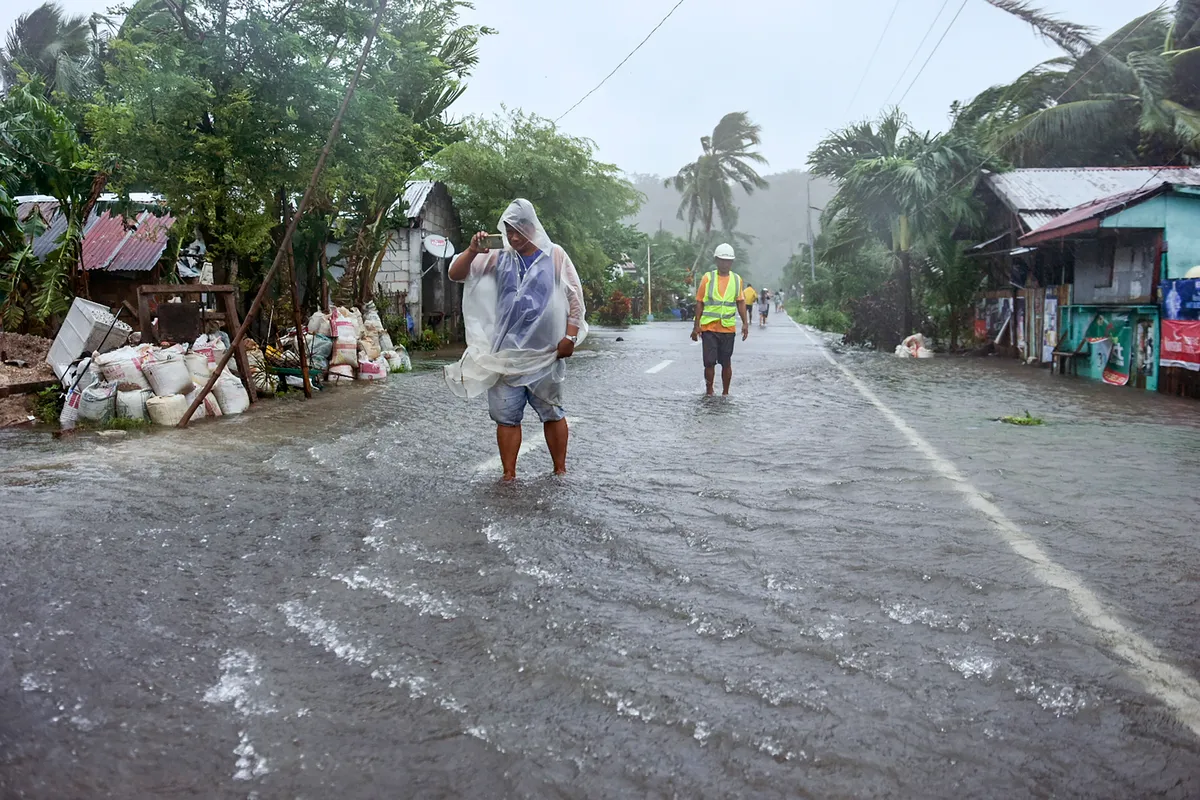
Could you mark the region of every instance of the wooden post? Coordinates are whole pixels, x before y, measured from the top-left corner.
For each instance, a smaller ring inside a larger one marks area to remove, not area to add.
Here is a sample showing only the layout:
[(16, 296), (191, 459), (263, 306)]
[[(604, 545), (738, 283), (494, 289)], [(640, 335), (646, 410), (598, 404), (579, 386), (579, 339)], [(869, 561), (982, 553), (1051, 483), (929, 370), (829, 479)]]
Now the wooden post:
[[(235, 351), (235, 355), (243, 384), (248, 393), (250, 404), (257, 403), (257, 391), (251, 374), (249, 361), (245, 349), (245, 343), (243, 339), (235, 342), (231, 340), (231, 350)], [(235, 293), (231, 291), (222, 294), (223, 303), (227, 322), (230, 329), (236, 331), (241, 327), (237, 313)], [(214, 374), (219, 375), (219, 371)]]
[(244, 320), (232, 340), (230, 350), (222, 357), (213, 374), (182, 417), (178, 427), (186, 427), (191, 418), (204, 399), (209, 394), (234, 351), (239, 349), (252, 321), (260, 311), (268, 289), (282, 262), (287, 248), (294, 234), (298, 221), (309, 205), (333, 145), (337, 139), (341, 123), (364, 67), (375, 37), (381, 24), (387, 0), (380, 0), (380, 7), (372, 29), (365, 42), (354, 74), (349, 84), (324, 146), (301, 201), (286, 230), (273, 262)]
[(288, 263), (291, 271), (290, 282), (290, 287), (293, 309), (293, 316), (296, 334), (296, 344), (303, 384), (303, 389), (306, 399), (312, 399), (312, 388), (308, 368), (307, 346), (304, 334), (304, 328), (298, 288), (298, 278), (295, 265), (294, 250), (292, 241), (288, 241), (287, 245), (288, 255)]

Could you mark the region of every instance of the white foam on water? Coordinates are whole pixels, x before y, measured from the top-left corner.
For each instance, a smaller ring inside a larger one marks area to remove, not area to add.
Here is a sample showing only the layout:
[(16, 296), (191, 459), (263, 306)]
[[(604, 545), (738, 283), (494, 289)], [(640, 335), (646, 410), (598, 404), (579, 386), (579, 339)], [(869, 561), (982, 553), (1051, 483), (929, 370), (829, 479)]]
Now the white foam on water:
[(275, 713), (276, 709), (263, 699), (254, 696), (254, 689), (262, 684), (259, 659), (245, 650), (234, 650), (227, 653), (219, 660), (222, 674), (218, 682), (204, 693), (203, 700), (211, 704), (232, 704), (237, 712), (244, 716), (254, 716)]
[(53, 691), (51, 680), (48, 674), (40, 677), (32, 673), (28, 673), (21, 677), (21, 686), (24, 691), (29, 692), (41, 691), (49, 693)]
[(888, 605), (881, 602), (881, 609), (890, 619), (905, 625), (919, 623), (935, 630), (957, 629), (963, 632), (970, 632), (970, 627), (965, 619), (957, 619), (946, 613), (908, 603), (895, 603)]
[(348, 663), (367, 665), (370, 661), (369, 652), (364, 648), (344, 640), (345, 634), (335, 626), (297, 601), (289, 601), (278, 606), (280, 610), (285, 616), (285, 621), (288, 626), (298, 630), (306, 635), (312, 645), (322, 648), (332, 653), (338, 658)]
[(369, 577), (358, 571), (350, 576), (341, 575), (333, 576), (333, 580), (341, 582), (353, 589), (372, 591), (392, 601), (413, 609), (424, 615), (438, 617), (445, 620), (455, 619), (461, 611), (455, 603), (444, 596), (437, 598), (413, 584), (402, 590), (388, 580)]
[(242, 731), (239, 735), (239, 743), (233, 752), (237, 755), (236, 770), (233, 776), (233, 780), (246, 781), (265, 775), (269, 772), (268, 763), (265, 758), (257, 754), (246, 732)]

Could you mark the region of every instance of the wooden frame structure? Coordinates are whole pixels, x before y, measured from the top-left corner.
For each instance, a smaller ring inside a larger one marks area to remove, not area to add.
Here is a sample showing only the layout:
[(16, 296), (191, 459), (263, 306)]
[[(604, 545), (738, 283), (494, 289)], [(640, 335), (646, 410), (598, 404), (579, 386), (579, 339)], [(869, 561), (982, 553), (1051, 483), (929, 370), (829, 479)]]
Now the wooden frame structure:
[[(232, 331), (238, 331), (241, 325), (236, 306), (236, 287), (231, 285), (171, 284), (140, 285), (137, 289), (139, 327), (143, 342), (149, 341), (153, 338), (150, 300), (151, 296), (174, 295), (191, 295), (212, 294), (219, 297), (224, 308), (223, 312), (202, 312), (202, 319), (223, 319)], [(251, 377), (249, 362), (245, 352), (244, 340), (234, 341), (231, 337), (231, 345), (234, 349), (241, 380), (247, 391), (252, 405), (257, 399), (257, 393)]]

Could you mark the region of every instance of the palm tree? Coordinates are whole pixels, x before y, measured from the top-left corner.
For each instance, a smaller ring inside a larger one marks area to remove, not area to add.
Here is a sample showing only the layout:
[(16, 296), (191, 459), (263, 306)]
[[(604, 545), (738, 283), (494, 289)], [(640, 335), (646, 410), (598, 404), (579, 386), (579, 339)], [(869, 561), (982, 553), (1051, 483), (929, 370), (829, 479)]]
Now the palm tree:
[(739, 218), (733, 196), (733, 185), (739, 186), (748, 194), (768, 187), (768, 182), (760, 176), (751, 164), (767, 164), (767, 159), (754, 149), (761, 144), (761, 127), (751, 122), (746, 112), (732, 112), (724, 116), (714, 129), (712, 135), (701, 137), (702, 153), (696, 161), (683, 166), (675, 176), (664, 181), (664, 186), (673, 186), (682, 196), (677, 215), (679, 219), (688, 221), (690, 241), (694, 240), (698, 224), (703, 230), (703, 238), (692, 269), (692, 274), (710, 240), (715, 220), (720, 220), (722, 230), (733, 231)]
[(910, 251), (915, 240), (978, 218), (972, 194), (979, 167), (988, 163), (975, 142), (952, 133), (936, 135), (916, 132), (903, 114), (894, 108), (883, 115), (877, 123), (865, 122), (854, 124), (826, 136), (808, 158), (813, 174), (835, 179), (840, 187), (822, 214), (822, 228), (829, 238), (821, 258), (843, 258), (875, 241), (890, 247), (900, 261), (903, 331), (912, 331), (911, 272)]
[[(956, 108), (956, 125), (961, 129), (971, 128), (1018, 166), (1050, 166), (1155, 164), (1170, 163), (1182, 156), (1187, 161), (1200, 160), (1200, 0), (1179, 0), (1173, 15), (1161, 8), (1136, 18), (1096, 44), (1085, 34), (1069, 40), (1053, 37), (1065, 54), (1036, 66), (1010, 84), (990, 88), (962, 108)], [(989, 0), (992, 4), (1013, 12), (1006, 0)], [(1031, 21), (1040, 32), (1040, 21)]]
[(58, 3), (46, 2), (34, 10), (19, 17), (7, 33), (0, 59), (0, 73), (6, 90), (17, 84), (22, 72), (40, 81), (47, 95), (56, 91), (72, 96), (78, 96), (94, 83), (94, 41), (99, 35), (94, 21), (85, 15), (66, 16)]

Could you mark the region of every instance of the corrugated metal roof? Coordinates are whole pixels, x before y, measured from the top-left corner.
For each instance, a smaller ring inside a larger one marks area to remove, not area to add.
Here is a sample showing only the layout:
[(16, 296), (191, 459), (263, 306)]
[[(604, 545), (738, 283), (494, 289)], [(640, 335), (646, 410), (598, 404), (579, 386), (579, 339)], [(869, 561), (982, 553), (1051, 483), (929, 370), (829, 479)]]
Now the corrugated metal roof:
[(1040, 227), (1020, 238), (1019, 243), (1027, 245), (1064, 238), (1071, 235), (1099, 228), (1101, 219), (1117, 211), (1135, 205), (1171, 189), (1171, 183), (1160, 182), (1155, 185), (1118, 193), (1083, 204), (1055, 217)]
[(1008, 207), (1019, 216), (1030, 230), (1040, 227), (1067, 210), (1106, 197), (1168, 182), (1174, 183), (1200, 185), (1200, 167), (1134, 167), (1130, 168), (1070, 168), (1018, 169), (1003, 173), (988, 173), (984, 180)]
[(157, 264), (167, 244), (167, 235), (175, 220), (171, 215), (157, 216), (148, 211), (143, 211), (132, 222), (105, 211), (86, 233), (83, 245), (82, 260), (84, 270), (129, 271), (148, 271)]
[[(158, 263), (167, 244), (167, 235), (175, 220), (169, 213), (159, 216), (145, 210), (129, 222), (106, 211), (101, 214), (93, 212), (85, 225), (82, 258), (83, 267), (87, 270), (104, 269), (110, 271), (148, 271)], [(22, 203), (18, 208), (19, 219), (25, 220), (38, 209), (51, 220), (46, 229), (33, 243), (35, 257), (44, 259), (61, 244), (60, 240), (66, 229), (66, 217), (57, 212), (57, 201), (40, 201)]]
[(410, 219), (414, 219), (420, 216), (425, 204), (436, 185), (435, 181), (411, 181), (405, 188), (403, 199), (406, 209), (406, 216)]

